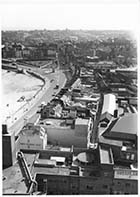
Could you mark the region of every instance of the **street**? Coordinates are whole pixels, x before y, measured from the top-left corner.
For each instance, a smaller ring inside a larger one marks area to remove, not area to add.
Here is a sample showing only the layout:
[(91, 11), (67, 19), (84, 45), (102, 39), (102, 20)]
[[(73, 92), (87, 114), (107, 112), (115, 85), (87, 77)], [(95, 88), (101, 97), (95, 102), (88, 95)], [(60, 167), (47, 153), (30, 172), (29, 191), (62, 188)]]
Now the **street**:
[[(53, 78), (54, 80), (51, 84), (50, 82), (50, 87), (45, 91), (44, 91), (42, 96), (41, 97), (31, 108), (31, 109), (19, 119), (7, 130), (9, 130), (8, 132), (10, 133), (14, 131), (16, 136), (20, 131), (24, 125), (25, 121), (25, 119), (29, 119), (30, 118), (37, 112), (39, 104), (40, 105), (44, 100), (46, 104), (47, 103), (53, 98), (53, 95), (58, 93), (63, 86), (64, 88), (64, 86), (66, 82), (66, 78), (63, 72), (61, 71), (55, 71), (57, 72), (48, 75), (48, 79), (51, 81)], [(57, 90), (53, 88), (56, 86), (57, 82), (58, 75), (60, 76), (59, 79), (59, 88)]]

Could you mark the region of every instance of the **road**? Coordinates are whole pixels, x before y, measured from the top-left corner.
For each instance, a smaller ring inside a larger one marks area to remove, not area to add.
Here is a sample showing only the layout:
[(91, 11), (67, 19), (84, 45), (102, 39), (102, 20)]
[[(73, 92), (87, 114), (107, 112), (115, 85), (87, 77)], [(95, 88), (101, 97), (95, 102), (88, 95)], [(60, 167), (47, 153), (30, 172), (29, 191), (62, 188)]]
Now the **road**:
[[(30, 118), (37, 112), (39, 104), (40, 105), (44, 100), (47, 104), (54, 96), (53, 97), (54, 92), (56, 95), (60, 90), (64, 86), (66, 82), (66, 78), (63, 72), (60, 69), (58, 72), (58, 70), (54, 73), (52, 73), (48, 75), (48, 78), (51, 82), (52, 78), (54, 81), (50, 83), (50, 87), (45, 91), (44, 92), (39, 100), (35, 102), (35, 103), (27, 113), (25, 114), (12, 125), (8, 130), (9, 133), (14, 132), (15, 132), (15, 135), (19, 135), (18, 134), (24, 125), (25, 121), (25, 119)], [(55, 85), (56, 86), (58, 75), (60, 76), (59, 79), (59, 89), (54, 89)]]

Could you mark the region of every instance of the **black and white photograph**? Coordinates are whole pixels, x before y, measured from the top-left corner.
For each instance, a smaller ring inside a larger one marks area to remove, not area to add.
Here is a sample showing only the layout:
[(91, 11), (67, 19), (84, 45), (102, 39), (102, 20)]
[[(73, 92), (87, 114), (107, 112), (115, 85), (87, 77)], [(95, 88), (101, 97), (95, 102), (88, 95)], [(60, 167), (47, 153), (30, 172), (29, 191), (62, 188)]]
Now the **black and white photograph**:
[(139, 10), (140, 2), (136, 0), (78, 0), (33, 0), (11, 0), (1, 0), (0, 5), (1, 65), (1, 151), (1, 181), (1, 194), (10, 196), (17, 195), (129, 195), (138, 195), (138, 80), (138, 72)]

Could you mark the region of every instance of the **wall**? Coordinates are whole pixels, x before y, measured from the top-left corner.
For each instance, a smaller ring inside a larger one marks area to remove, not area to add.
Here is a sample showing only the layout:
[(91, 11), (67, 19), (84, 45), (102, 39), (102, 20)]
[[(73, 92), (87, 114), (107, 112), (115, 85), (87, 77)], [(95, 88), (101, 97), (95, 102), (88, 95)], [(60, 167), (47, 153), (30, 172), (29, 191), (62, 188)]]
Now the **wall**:
[(2, 154), (3, 158), (2, 162), (3, 160), (3, 168), (9, 167), (13, 165), (16, 161), (16, 154), (19, 149), (19, 141), (20, 137), (17, 137), (15, 141), (15, 137), (14, 133), (10, 134), (6, 134), (2, 136), (2, 149), (3, 153)]
[(22, 136), (20, 142), (20, 149), (26, 150), (24, 149), (31, 150), (42, 150), (43, 148), (43, 140), (40, 139), (39, 136), (32, 136), (34, 137), (28, 136)]
[(44, 150), (43, 152), (42, 150), (38, 156), (39, 159), (50, 159), (51, 156), (56, 156), (61, 157), (59, 156), (64, 157), (72, 157), (72, 152), (68, 151), (53, 150)]
[(63, 128), (57, 127), (46, 127), (46, 129), (44, 125), (44, 127), (47, 133), (48, 138), (48, 142), (54, 145), (58, 144), (58, 145), (66, 147), (71, 147), (73, 145), (75, 147), (80, 147), (82, 148), (87, 147), (87, 130), (88, 125), (86, 126), (78, 127), (77, 125), (74, 130), (68, 127), (61, 127)]
[(44, 77), (43, 77), (39, 74), (35, 72), (31, 71), (27, 71), (28, 73), (42, 80), (44, 83), (45, 85), (45, 81)]
[(43, 139), (39, 137), (41, 136), (40, 135), (36, 135), (30, 134), (32, 135), (27, 135), (25, 132), (25, 135), (21, 135), (20, 140), (20, 149), (26, 150), (24, 149), (31, 150), (41, 150), (45, 149), (45, 148), (47, 144), (47, 135), (45, 135)]
[(110, 178), (98, 177), (80, 177), (80, 182), (79, 186), (80, 190), (79, 193), (82, 194), (110, 194), (110, 189), (112, 184), (112, 180)]
[(74, 194), (110, 194), (112, 182), (111, 179), (103, 178), (103, 176), (101, 180), (101, 177), (96, 178), (90, 177), (85, 177), (71, 176), (67, 176), (53, 175), (37, 174), (36, 179), (36, 180), (39, 184), (39, 189), (40, 191), (43, 187), (43, 179), (47, 179), (47, 187), (48, 195), (51, 194), (57, 195), (58, 194), (62, 195), (63, 194), (67, 195)]
[(123, 179), (114, 179), (113, 182), (113, 193), (116, 194), (138, 194), (138, 181), (136, 180), (131, 180), (125, 179), (127, 180)]
[(3, 168), (11, 166), (13, 164), (12, 160), (12, 156), (11, 143), (11, 136), (8, 134), (4, 135), (2, 137), (2, 143), (3, 157), (3, 161), (2, 159), (3, 163)]

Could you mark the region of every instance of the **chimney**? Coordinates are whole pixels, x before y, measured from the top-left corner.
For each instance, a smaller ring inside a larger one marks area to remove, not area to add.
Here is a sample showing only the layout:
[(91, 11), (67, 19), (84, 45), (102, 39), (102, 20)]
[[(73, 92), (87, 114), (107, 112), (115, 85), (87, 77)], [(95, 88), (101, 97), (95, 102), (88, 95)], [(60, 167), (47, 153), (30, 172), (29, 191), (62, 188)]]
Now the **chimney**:
[(114, 118), (117, 118), (118, 116), (118, 109), (115, 109), (114, 112)]

